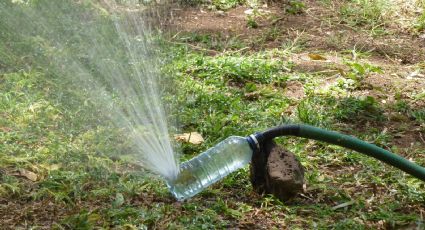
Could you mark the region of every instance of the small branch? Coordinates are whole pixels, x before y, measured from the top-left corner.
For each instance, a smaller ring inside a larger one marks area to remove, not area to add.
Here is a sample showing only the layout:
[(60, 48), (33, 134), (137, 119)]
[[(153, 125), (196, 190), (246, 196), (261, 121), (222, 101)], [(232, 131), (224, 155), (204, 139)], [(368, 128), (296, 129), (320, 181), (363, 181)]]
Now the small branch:
[(274, 25), (278, 22), (284, 19), (285, 19), (285, 17), (282, 17), (275, 19), (272, 21), (271, 21), (270, 25)]
[(166, 41), (172, 44), (179, 45), (186, 45), (194, 49), (199, 51), (203, 51), (215, 54), (219, 54), (220, 52), (214, 50), (206, 49), (205, 48), (190, 44), (191, 43), (175, 42), (167, 40)]
[(419, 136), (423, 143), (425, 143), (425, 141), (422, 135), (422, 133), (419, 133)]

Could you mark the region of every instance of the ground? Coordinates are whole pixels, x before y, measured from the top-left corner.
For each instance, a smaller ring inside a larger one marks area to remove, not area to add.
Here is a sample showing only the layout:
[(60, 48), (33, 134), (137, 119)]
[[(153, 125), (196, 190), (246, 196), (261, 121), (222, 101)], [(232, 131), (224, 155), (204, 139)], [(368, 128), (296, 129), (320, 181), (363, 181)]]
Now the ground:
[[(421, 165), (425, 165), (425, 29), (424, 2), (418, 1), (307, 1), (261, 2), (217, 1), (195, 4), (170, 5), (158, 28), (162, 31), (157, 39), (164, 61), (163, 74), (174, 78), (177, 94), (163, 99), (179, 104), (177, 116), (181, 132), (200, 132), (206, 141), (199, 146), (184, 142), (180, 149), (182, 159), (188, 159), (230, 135), (246, 135), (282, 123), (305, 123), (353, 135), (405, 157)], [(313, 141), (293, 138), (279, 139), (278, 143), (296, 154), (306, 170), (305, 191), (289, 202), (282, 202), (272, 196), (254, 193), (250, 184), (247, 168), (239, 170), (197, 196), (184, 202), (175, 201), (162, 181), (134, 164), (120, 160), (113, 153), (121, 153), (125, 140), (102, 123), (94, 126), (99, 116), (90, 112), (92, 106), (62, 83), (54, 80), (47, 72), (35, 68), (15, 70), (12, 65), (30, 65), (25, 57), (13, 59), (11, 55), (5, 55), (9, 45), (0, 44), (0, 79), (0, 225), (10, 229), (90, 229), (94, 228), (135, 229), (213, 229), (217, 228), (276, 229), (344, 228), (365, 229), (422, 229), (425, 225), (425, 183), (373, 159), (339, 147)]]

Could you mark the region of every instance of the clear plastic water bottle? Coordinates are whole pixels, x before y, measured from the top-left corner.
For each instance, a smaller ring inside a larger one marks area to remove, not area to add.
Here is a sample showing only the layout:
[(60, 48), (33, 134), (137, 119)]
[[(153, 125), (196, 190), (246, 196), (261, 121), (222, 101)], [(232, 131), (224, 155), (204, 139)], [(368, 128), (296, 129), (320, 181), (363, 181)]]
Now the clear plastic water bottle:
[(237, 136), (231, 136), (194, 158), (181, 164), (179, 173), (176, 179), (172, 181), (168, 181), (167, 184), (171, 192), (176, 198), (178, 200), (183, 200), (192, 197), (207, 187), (223, 178), (232, 172), (244, 166), (250, 162), (253, 152), (252, 148), (246, 138)]

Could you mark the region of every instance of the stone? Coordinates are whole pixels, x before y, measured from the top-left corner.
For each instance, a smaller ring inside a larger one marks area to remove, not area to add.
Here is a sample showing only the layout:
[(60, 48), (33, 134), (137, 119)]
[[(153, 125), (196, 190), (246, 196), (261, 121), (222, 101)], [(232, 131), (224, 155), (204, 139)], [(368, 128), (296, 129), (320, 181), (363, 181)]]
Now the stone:
[(286, 150), (279, 146), (274, 147), (269, 155), (267, 163), (266, 184), (266, 192), (270, 193), (274, 195), (278, 198), (284, 201), (288, 200), (294, 197), (299, 193), (303, 191), (304, 177), (304, 169), (294, 154)]
[(226, 13), (224, 11), (220, 10), (219, 9), (216, 13), (217, 16), (221, 17), (225, 17), (226, 15)]
[(254, 154), (251, 165), (251, 181), (256, 192), (263, 194), (271, 194), (283, 201), (287, 201), (294, 197), (299, 193), (303, 191), (304, 177), (304, 169), (294, 154), (290, 152), (278, 145), (273, 141), (268, 141), (262, 147), (263, 151), (260, 153)]

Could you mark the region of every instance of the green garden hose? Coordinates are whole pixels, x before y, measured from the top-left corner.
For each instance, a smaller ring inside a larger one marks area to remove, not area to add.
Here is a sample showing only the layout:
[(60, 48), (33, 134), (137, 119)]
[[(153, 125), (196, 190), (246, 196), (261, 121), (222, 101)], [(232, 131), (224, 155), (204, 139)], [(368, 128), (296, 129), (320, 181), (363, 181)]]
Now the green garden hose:
[(285, 125), (277, 127), (249, 136), (255, 140), (253, 146), (260, 147), (264, 141), (273, 139), (273, 138), (281, 136), (296, 136), (325, 142), (348, 148), (375, 158), (399, 169), (425, 182), (425, 168), (406, 159), (396, 154), (392, 153), (377, 146), (358, 139), (354, 137), (323, 129), (307, 125), (302, 125)]

